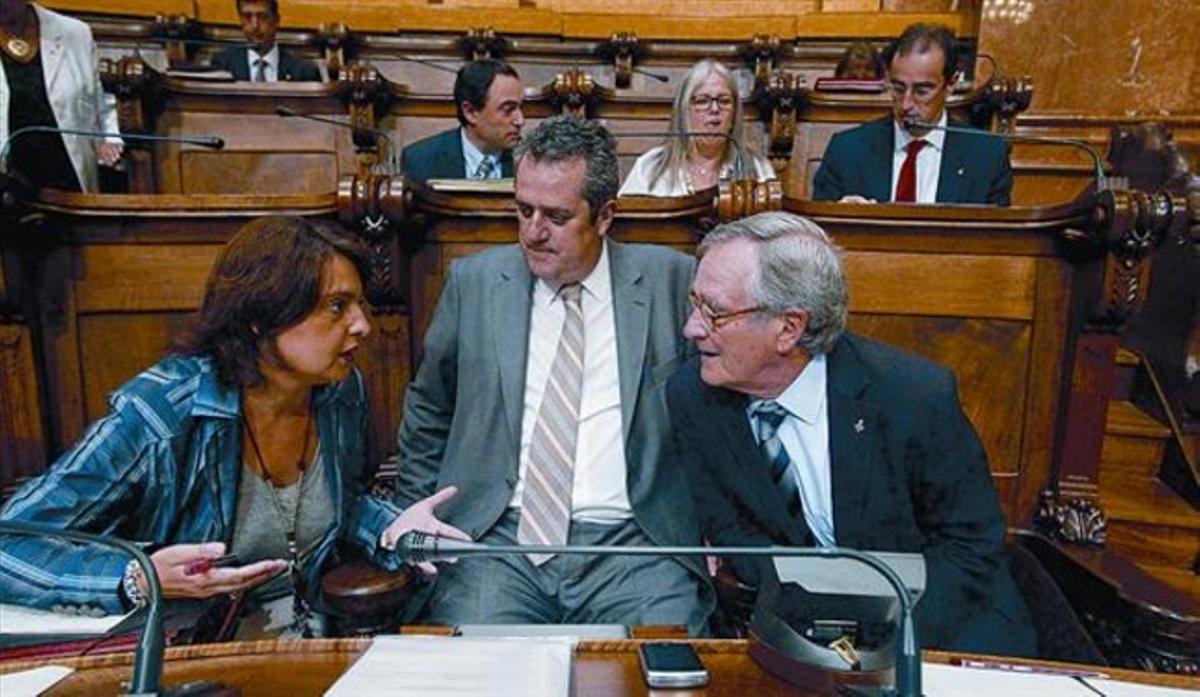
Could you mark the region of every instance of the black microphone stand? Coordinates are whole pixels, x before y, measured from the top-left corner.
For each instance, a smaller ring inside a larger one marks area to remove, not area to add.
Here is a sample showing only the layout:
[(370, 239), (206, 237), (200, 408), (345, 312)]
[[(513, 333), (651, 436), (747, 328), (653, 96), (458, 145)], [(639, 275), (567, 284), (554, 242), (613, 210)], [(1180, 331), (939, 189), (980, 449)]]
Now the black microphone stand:
[(1092, 160), (1095, 181), (1097, 192), (1107, 189), (1108, 184), (1100, 155), (1090, 144), (1078, 139), (1003, 133), (996, 133), (965, 127), (922, 122), (914, 119), (905, 119), (902, 124), (910, 133), (913, 128), (931, 130), (939, 130), (952, 133), (980, 136), (991, 136), (1011, 141), (1028, 142), (1067, 145), (1082, 150), (1088, 154)]
[(0, 521), (0, 534), (54, 538), (115, 548), (133, 557), (141, 569), (147, 584), (147, 599), (144, 622), (135, 653), (133, 669), (127, 694), (131, 697), (149, 697), (161, 694), (161, 679), (165, 641), (163, 633), (161, 588), (155, 568), (147, 555), (135, 544), (118, 538), (55, 528), (16, 521)]
[(434, 562), (462, 556), (507, 556), (517, 554), (586, 554), (593, 555), (672, 556), (734, 555), (782, 557), (835, 558), (854, 559), (876, 571), (888, 582), (900, 603), (898, 626), (900, 635), (896, 650), (895, 684), (893, 694), (899, 697), (921, 697), (921, 660), (915, 634), (912, 596), (895, 570), (873, 555), (853, 549), (836, 547), (804, 548), (773, 546), (764, 547), (646, 546), (546, 545), (487, 545), (450, 539), (411, 530), (400, 537), (396, 549), (400, 558), (409, 563)]
[(9, 134), (0, 147), (0, 171), (4, 171), (10, 145), (19, 137), (29, 133), (40, 132), (82, 136), (96, 138), (117, 138), (125, 140), (166, 142), (185, 143), (218, 150), (224, 148), (225, 143), (223, 139), (217, 136), (208, 135), (198, 136), (171, 136), (115, 132), (93, 131), (74, 129), (59, 128), (41, 125), (21, 127)]

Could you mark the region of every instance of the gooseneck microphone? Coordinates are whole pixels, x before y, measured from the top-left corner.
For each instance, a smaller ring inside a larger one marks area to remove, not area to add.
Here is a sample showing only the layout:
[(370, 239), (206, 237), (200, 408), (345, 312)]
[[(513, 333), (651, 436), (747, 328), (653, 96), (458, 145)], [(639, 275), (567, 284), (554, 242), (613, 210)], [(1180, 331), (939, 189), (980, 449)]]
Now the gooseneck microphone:
[(734, 148), (733, 173), (734, 179), (743, 179), (747, 178), (744, 150), (738, 140), (731, 135), (723, 133), (685, 130), (685, 131), (622, 132), (613, 134), (623, 137), (659, 137), (664, 138), (687, 137), (699, 138), (704, 137), (718, 137), (727, 140)]
[(4, 141), (0, 149), (0, 171), (4, 171), (10, 146), (16, 139), (26, 134), (35, 132), (52, 133), (81, 136), (98, 139), (116, 138), (124, 140), (185, 143), (218, 150), (224, 148), (225, 142), (221, 137), (210, 135), (189, 136), (185, 135), (175, 136), (97, 131), (74, 129), (59, 128), (41, 125), (34, 125), (20, 128), (12, 132)]
[(947, 132), (978, 136), (992, 136), (1011, 141), (1028, 142), (1035, 142), (1070, 146), (1083, 151), (1089, 155), (1093, 163), (1093, 169), (1097, 192), (1107, 188), (1107, 179), (1103, 169), (1102, 159), (1098, 153), (1090, 144), (1078, 139), (1017, 134), (995, 133), (966, 127), (925, 122), (915, 119), (907, 118), (902, 121), (903, 128), (910, 131), (915, 128), (930, 130), (938, 130)]
[(388, 133), (380, 129), (367, 127), (359, 126), (327, 116), (303, 113), (282, 105), (277, 105), (274, 112), (279, 116), (285, 118), (296, 118), (333, 125), (343, 128), (365, 132), (377, 136), (386, 142), (388, 146), (388, 154), (386, 161), (387, 174), (395, 174), (398, 168), (394, 165), (398, 151), (393, 140)]
[(136, 544), (115, 537), (86, 533), (15, 521), (0, 521), (0, 534), (40, 537), (65, 540), (115, 548), (131, 556), (139, 566), (147, 583), (147, 600), (145, 619), (135, 652), (133, 670), (127, 694), (131, 697), (147, 697), (160, 694), (164, 647), (162, 615), (162, 593), (155, 567), (146, 554)]
[(396, 554), (405, 562), (413, 565), (425, 562), (437, 562), (465, 556), (504, 556), (534, 554), (665, 556), (738, 555), (778, 557), (840, 558), (853, 559), (873, 569), (887, 581), (900, 604), (900, 614), (897, 622), (900, 636), (896, 650), (895, 693), (901, 697), (921, 697), (921, 666), (912, 613), (914, 602), (902, 579), (893, 568), (872, 554), (852, 549), (835, 547), (806, 548), (773, 546), (760, 547), (644, 546), (546, 545), (486, 545), (479, 542), (456, 540), (414, 530), (402, 534), (396, 544)]

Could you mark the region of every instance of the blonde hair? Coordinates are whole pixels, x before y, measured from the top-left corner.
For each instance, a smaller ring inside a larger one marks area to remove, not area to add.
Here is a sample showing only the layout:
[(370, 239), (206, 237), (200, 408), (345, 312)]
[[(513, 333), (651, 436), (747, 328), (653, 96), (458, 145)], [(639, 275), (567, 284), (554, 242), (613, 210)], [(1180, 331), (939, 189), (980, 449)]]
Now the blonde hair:
[(700, 84), (712, 74), (716, 74), (724, 80), (733, 99), (733, 119), (729, 139), (725, 141), (722, 165), (734, 162), (738, 157), (744, 162), (753, 162), (753, 158), (744, 141), (743, 107), (733, 75), (727, 67), (713, 59), (703, 59), (692, 66), (677, 88), (674, 98), (669, 130), (673, 135), (669, 136), (662, 142), (660, 150), (651, 165), (648, 179), (651, 189), (665, 177), (671, 189), (683, 188), (693, 137), (685, 135), (690, 129), (691, 98)]

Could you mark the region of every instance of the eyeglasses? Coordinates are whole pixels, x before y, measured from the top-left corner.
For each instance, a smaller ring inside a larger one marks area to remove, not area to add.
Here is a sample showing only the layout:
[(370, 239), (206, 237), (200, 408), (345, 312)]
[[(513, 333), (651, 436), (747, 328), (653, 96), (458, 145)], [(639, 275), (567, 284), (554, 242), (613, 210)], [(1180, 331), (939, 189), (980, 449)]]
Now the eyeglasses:
[(690, 104), (693, 110), (700, 111), (706, 111), (711, 110), (714, 105), (721, 111), (730, 111), (733, 107), (734, 101), (732, 97), (728, 95), (715, 96), (711, 95), (693, 95), (690, 99)]
[(887, 81), (886, 86), (893, 100), (902, 100), (906, 94), (910, 94), (915, 102), (924, 103), (931, 101), (945, 86), (944, 81), (938, 84), (920, 83), (910, 85), (897, 81)]
[(689, 300), (692, 306), (698, 313), (707, 331), (712, 332), (717, 331), (722, 326), (743, 316), (762, 311), (762, 306), (756, 306), (738, 310), (718, 313), (714, 311), (708, 303), (693, 290), (689, 295)]

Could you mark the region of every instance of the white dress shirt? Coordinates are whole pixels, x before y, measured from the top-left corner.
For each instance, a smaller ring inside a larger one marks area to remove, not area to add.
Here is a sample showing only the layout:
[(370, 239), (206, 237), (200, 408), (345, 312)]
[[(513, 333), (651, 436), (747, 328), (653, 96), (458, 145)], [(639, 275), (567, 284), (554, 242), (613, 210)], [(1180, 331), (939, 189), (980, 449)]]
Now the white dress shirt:
[[(920, 138), (928, 142), (917, 155), (915, 204), (931, 204), (936, 202), (941, 162), (946, 133), (944, 130), (931, 130)], [(913, 136), (893, 120), (894, 138), (895, 148), (893, 156), (891, 191), (891, 200), (894, 202), (901, 169), (907, 157), (907, 147), (909, 142), (914, 140)], [(936, 124), (944, 128), (948, 122), (945, 109)]]
[[(609, 261), (605, 241), (598, 264), (582, 282), (581, 305), (584, 321), (584, 370), (580, 409), (580, 420), (575, 455), (572, 507), (572, 520), (613, 524), (633, 517), (626, 486), (626, 463), (623, 436), (616, 334)], [(565, 307), (557, 288), (539, 279), (533, 288), (519, 461), (519, 478), (509, 506), (520, 507), (529, 460), (529, 450), (542, 399), (565, 319)]]
[[(469, 138), (464, 127), (459, 128), (464, 158), (464, 167), (463, 178), (471, 179), (479, 167), (485, 154)], [(500, 161), (501, 153), (490, 153), (495, 160), (495, 165), (488, 179), (501, 179), (503, 175)]]
[[(820, 546), (834, 546), (836, 542), (834, 526), (830, 462), (827, 396), (827, 368), (825, 354), (820, 354), (813, 357), (791, 384), (774, 400), (789, 412), (776, 431), (792, 462), (792, 475), (797, 478), (806, 523)], [(757, 432), (754, 411), (761, 402), (756, 399), (747, 406), (747, 416), (750, 420), (752, 432)]]
[(260, 54), (253, 48), (247, 48), (247, 56), (249, 71), (249, 80), (254, 82), (257, 71), (257, 60), (262, 59), (266, 61), (264, 68), (264, 82), (278, 82), (278, 70), (280, 55), (278, 44), (273, 44), (270, 50), (265, 54)]

